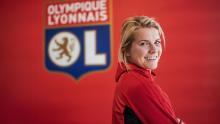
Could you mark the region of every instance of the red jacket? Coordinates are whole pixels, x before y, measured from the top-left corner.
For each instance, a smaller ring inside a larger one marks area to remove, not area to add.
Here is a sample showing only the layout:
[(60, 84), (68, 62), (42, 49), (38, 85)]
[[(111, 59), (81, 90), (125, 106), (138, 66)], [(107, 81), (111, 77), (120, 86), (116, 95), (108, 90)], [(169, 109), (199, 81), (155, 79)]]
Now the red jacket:
[(113, 104), (113, 114), (112, 123), (115, 124), (124, 124), (124, 117), (123, 113), (125, 109), (126, 106), (133, 110), (133, 111), (143, 124), (177, 124), (175, 115), (169, 99), (165, 92), (163, 92), (159, 86), (154, 82), (153, 76), (150, 70), (141, 68), (135, 65), (131, 64), (129, 66), (130, 68), (128, 72), (123, 64), (119, 64), (118, 67), (116, 75), (116, 82), (118, 82), (115, 90), (115, 94)]

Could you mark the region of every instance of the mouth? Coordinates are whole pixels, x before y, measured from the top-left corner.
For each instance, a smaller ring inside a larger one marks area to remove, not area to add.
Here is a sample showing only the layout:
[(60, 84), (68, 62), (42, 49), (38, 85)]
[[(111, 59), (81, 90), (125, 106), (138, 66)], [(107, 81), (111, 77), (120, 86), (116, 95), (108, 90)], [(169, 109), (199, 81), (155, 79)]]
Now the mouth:
[(147, 57), (143, 57), (146, 59), (144, 60), (151, 61), (157, 60), (158, 56), (149, 56)]

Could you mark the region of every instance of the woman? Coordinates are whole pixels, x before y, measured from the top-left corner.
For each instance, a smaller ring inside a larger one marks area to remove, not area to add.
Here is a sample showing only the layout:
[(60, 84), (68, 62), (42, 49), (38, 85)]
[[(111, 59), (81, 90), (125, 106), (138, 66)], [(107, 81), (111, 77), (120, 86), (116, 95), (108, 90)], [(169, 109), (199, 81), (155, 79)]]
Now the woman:
[(157, 68), (160, 57), (162, 53), (162, 48), (165, 44), (164, 34), (162, 29), (160, 25), (152, 18), (145, 16), (138, 16), (136, 17), (131, 17), (126, 20), (125, 21), (122, 26), (121, 39), (121, 45), (119, 51), (119, 63), (116, 75), (116, 80), (117, 84), (113, 104), (113, 124), (185, 124), (181, 120), (176, 118), (172, 107), (168, 97), (160, 88), (154, 81), (155, 74), (152, 72)]

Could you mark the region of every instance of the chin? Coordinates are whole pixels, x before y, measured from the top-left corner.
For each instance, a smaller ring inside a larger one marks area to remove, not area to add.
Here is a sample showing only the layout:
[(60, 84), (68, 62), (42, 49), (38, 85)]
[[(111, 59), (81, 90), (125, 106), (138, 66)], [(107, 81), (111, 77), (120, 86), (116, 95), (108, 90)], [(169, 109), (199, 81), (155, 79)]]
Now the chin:
[(153, 70), (157, 69), (157, 64), (152, 64), (154, 65), (147, 65), (147, 68), (151, 70)]

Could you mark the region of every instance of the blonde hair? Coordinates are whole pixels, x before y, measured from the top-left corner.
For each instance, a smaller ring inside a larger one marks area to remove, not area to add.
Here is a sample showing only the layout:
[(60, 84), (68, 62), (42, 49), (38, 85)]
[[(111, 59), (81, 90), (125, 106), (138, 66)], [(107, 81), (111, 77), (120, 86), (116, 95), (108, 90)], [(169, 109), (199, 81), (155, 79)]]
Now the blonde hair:
[(127, 64), (128, 60), (126, 55), (131, 46), (132, 43), (134, 39), (134, 33), (137, 29), (144, 28), (154, 28), (158, 30), (159, 32), (159, 34), (162, 39), (163, 43), (163, 47), (165, 47), (165, 38), (164, 33), (161, 27), (158, 22), (156, 22), (154, 18), (152, 18), (145, 16), (136, 16), (134, 17), (130, 17), (125, 20), (122, 26), (121, 35), (121, 41), (119, 51), (118, 58), (119, 62), (124, 64), (126, 68), (126, 69), (130, 69), (129, 68)]

